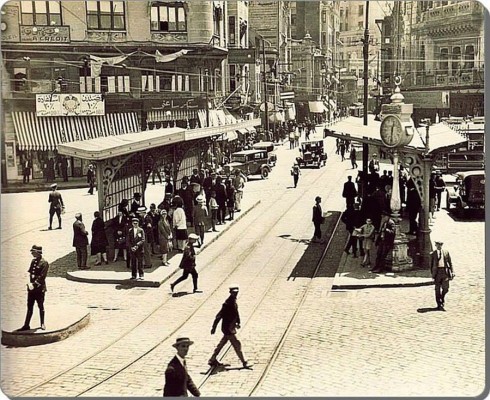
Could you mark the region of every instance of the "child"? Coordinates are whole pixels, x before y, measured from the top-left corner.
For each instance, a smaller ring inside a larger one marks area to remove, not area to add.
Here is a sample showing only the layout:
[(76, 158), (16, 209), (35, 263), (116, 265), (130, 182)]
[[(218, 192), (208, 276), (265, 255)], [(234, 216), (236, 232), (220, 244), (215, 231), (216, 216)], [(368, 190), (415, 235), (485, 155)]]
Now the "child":
[(211, 216), (212, 230), (213, 232), (217, 232), (216, 227), (217, 215), (219, 206), (216, 200), (216, 193), (215, 191), (211, 191), (209, 203), (209, 207), (211, 211)]

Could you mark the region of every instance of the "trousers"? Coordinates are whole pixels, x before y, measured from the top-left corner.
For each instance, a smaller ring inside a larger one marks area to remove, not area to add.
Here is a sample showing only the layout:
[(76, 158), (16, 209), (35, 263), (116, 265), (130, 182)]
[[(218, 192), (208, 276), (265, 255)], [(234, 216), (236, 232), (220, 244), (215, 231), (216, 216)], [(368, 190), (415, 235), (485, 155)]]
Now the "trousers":
[(449, 290), (449, 278), (446, 273), (445, 268), (437, 268), (437, 273), (435, 279), (435, 294), (436, 302), (438, 306), (444, 306), (445, 296)]
[(87, 246), (79, 246), (81, 247), (76, 247), (77, 261), (78, 268), (85, 267), (87, 266)]
[(245, 359), (241, 349), (241, 343), (238, 339), (235, 334), (224, 334), (222, 338), (216, 347), (209, 361), (210, 363), (214, 363), (217, 357), (222, 349), (226, 344), (229, 341), (233, 347), (238, 357), (243, 364)]

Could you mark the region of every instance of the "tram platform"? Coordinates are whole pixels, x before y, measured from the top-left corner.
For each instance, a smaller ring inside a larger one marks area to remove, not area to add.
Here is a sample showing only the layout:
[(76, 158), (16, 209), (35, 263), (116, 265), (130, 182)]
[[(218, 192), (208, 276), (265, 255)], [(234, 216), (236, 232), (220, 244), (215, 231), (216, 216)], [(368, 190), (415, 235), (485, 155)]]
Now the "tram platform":
[[(115, 263), (111, 262), (107, 265), (103, 264), (99, 266), (92, 266), (87, 270), (75, 270), (66, 272), (66, 278), (73, 281), (96, 284), (114, 284), (123, 287), (158, 287), (167, 281), (170, 277), (181, 272), (179, 265), (181, 258), (181, 254), (173, 252), (168, 258), (169, 266), (161, 266), (160, 256), (152, 255), (153, 266), (144, 270), (145, 271), (144, 280), (130, 280), (131, 275), (130, 270), (126, 266), (126, 261), (120, 260)], [(195, 248), (196, 254), (198, 254), (222, 235), (235, 223), (243, 217), (260, 203), (260, 201), (252, 203), (243, 202), (241, 212), (235, 214), (235, 219), (223, 225), (218, 226), (219, 230), (218, 232), (207, 231), (205, 235), (205, 243), (199, 248)]]

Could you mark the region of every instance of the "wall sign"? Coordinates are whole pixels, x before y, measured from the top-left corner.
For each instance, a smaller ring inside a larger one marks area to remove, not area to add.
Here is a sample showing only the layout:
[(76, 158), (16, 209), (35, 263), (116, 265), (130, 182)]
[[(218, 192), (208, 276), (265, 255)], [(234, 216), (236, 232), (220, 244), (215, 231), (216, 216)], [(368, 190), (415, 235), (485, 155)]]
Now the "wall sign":
[(20, 29), (21, 42), (38, 42), (61, 43), (70, 43), (70, 31), (68, 26), (21, 26)]
[(102, 94), (94, 93), (71, 94), (63, 93), (55, 93), (51, 94), (42, 94), (36, 95), (36, 114), (38, 117), (49, 116), (94, 116), (105, 115), (105, 103), (102, 97)]

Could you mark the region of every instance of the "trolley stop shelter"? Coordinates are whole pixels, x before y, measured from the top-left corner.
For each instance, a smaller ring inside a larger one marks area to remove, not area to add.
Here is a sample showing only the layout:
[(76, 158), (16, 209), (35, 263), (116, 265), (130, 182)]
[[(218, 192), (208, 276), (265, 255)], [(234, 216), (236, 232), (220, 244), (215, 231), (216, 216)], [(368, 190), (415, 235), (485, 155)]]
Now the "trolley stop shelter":
[[(424, 200), (424, 163), (430, 162), (430, 172), (437, 157), (441, 154), (446, 153), (454, 149), (466, 148), (468, 142), (468, 138), (445, 123), (440, 123), (429, 126), (429, 143), (425, 144), (426, 136), (426, 128), (413, 128), (413, 138), (410, 144), (402, 147), (399, 151), (403, 165), (415, 183), (422, 200)], [(363, 118), (353, 117), (349, 117), (335, 123), (326, 128), (325, 135), (342, 139), (346, 139), (356, 142), (369, 144), (379, 147), (384, 147), (380, 137), (380, 128), (381, 122), (374, 119), (374, 115), (368, 115), (368, 126), (363, 125)], [(391, 150), (387, 148), (388, 153)]]
[(206, 127), (197, 129), (169, 128), (164, 128), (139, 132), (72, 142), (59, 145), (58, 150), (60, 154), (88, 160), (96, 165), (96, 173), (99, 211), (106, 221), (114, 217), (117, 213), (118, 206), (122, 199), (132, 199), (134, 192), (141, 192), (143, 203), (145, 205), (145, 191), (148, 179), (151, 174), (163, 168), (171, 171), (175, 183), (185, 175), (190, 175), (193, 168), (199, 168), (208, 155), (208, 149), (212, 139), (220, 136), (229, 131), (251, 129), (255, 126), (260, 125), (260, 118), (218, 126)]

